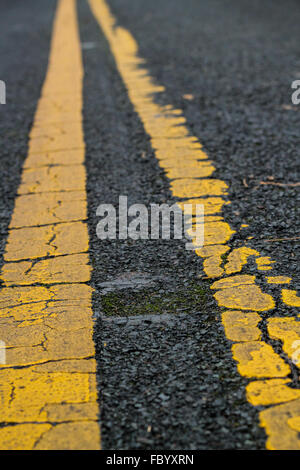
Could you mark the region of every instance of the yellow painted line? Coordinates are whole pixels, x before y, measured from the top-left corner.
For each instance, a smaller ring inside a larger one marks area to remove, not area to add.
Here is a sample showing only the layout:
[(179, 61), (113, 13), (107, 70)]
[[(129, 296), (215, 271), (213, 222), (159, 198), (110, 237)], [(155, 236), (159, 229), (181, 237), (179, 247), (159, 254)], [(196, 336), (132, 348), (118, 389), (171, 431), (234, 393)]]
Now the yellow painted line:
[(83, 72), (77, 21), (75, 0), (59, 0), (55, 20), (48, 68), (30, 136), (29, 151), (25, 164), (11, 221), (1, 278), (4, 285), (0, 292), (0, 340), (5, 342), (6, 362), (0, 365), (0, 422), (5, 426), (0, 428), (0, 449), (100, 449), (100, 439), (96, 385), (96, 366), (93, 340), (92, 301), (92, 288), (86, 284), (90, 279), (90, 269), (88, 253), (89, 244), (86, 220), (87, 212), (85, 181), (86, 177), (84, 163), (85, 149), (82, 122), (82, 88)]
[[(269, 257), (261, 256), (259, 252), (247, 246), (231, 249), (228, 243), (234, 231), (222, 217), (222, 208), (229, 203), (227, 183), (212, 176), (215, 168), (204, 151), (201, 144), (189, 131), (181, 110), (157, 104), (152, 94), (164, 91), (163, 87), (157, 85), (151, 77), (142, 58), (138, 57), (138, 45), (129, 31), (117, 25), (116, 21), (104, 0), (88, 0), (93, 12), (108, 40), (118, 68), (128, 91), (129, 96), (151, 139), (151, 143), (161, 167), (165, 170), (170, 179), (170, 186), (174, 196), (181, 199), (180, 206), (186, 203), (204, 204), (206, 216), (215, 216), (216, 220), (206, 217), (205, 224), (205, 240), (204, 247), (196, 250), (197, 255), (203, 258), (205, 272), (208, 277), (217, 279), (211, 287), (215, 292), (214, 296), (220, 307), (226, 307), (222, 319), (227, 337), (234, 342), (232, 350), (240, 374), (251, 380), (247, 389), (247, 396), (250, 403), (270, 407), (260, 413), (261, 423), (268, 435), (267, 445), (268, 449), (300, 449), (300, 399), (298, 391), (291, 389), (288, 376), (291, 372), (290, 367), (276, 352), (271, 346), (263, 341), (259, 325), (261, 318), (259, 312), (276, 311), (276, 301), (257, 284), (255, 275), (240, 274), (246, 268), (250, 259), (255, 260), (257, 269), (261, 275), (266, 271), (266, 281), (280, 288), (280, 284), (289, 282), (288, 278), (270, 276), (275, 263)], [(293, 344), (300, 339), (299, 323), (293, 319), (281, 319), (274, 316), (267, 324), (270, 337), (282, 341), (284, 353), (293, 360)], [(296, 291), (283, 288), (281, 298), (286, 305), (300, 307), (300, 299)]]

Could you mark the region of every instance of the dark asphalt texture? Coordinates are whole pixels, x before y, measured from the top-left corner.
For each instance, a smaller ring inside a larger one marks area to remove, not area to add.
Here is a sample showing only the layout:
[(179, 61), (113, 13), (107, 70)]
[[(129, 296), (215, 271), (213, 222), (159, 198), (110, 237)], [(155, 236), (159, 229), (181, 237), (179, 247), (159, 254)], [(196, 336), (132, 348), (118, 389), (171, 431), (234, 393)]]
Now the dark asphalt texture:
[(0, 239), (0, 269), (3, 263), (3, 254), (7, 237), (7, 228), (9, 224), (20, 179), (23, 163), (27, 155), (29, 133), (45, 76), (48, 60), (53, 18), (56, 4), (56, 0), (43, 0), (43, 8), (39, 8), (41, 3), (36, 0), (1, 0), (0, 11), (0, 79), (6, 83), (6, 105), (0, 105)]
[[(300, 182), (300, 155), (299, 144), (300, 106), (293, 106), (291, 100), (291, 83), (300, 77), (299, 33), (300, 11), (300, 2), (296, 0), (277, 1), (271, 0), (218, 0), (201, 1), (197, 0), (154, 0), (150, 2), (146, 0), (107, 0), (120, 25), (128, 28), (138, 42), (140, 55), (147, 60), (147, 68), (160, 85), (164, 85), (166, 89), (160, 99), (184, 110), (191, 132), (199, 138), (217, 168), (215, 175), (230, 184), (229, 199), (233, 202), (225, 208), (225, 219), (236, 229), (242, 224), (249, 224), (249, 228), (236, 236), (234, 240), (238, 246), (243, 238), (253, 236), (252, 245), (264, 255), (271, 256), (276, 260), (278, 273), (290, 275), (299, 280), (299, 242), (268, 242), (264, 239), (300, 237), (299, 196), (299, 187), (282, 187), (275, 185), (261, 185), (260, 181), (278, 182), (287, 184)], [(191, 101), (183, 98), (183, 94), (192, 94), (195, 98)]]
[[(87, 150), (86, 157), (91, 262), (93, 267), (94, 306), (102, 439), (103, 449), (264, 449), (265, 434), (258, 424), (258, 410), (248, 404), (245, 398), (245, 381), (237, 372), (220, 320), (220, 314), (209, 289), (209, 281), (202, 279), (202, 261), (179, 241), (99, 241), (96, 236), (96, 209), (100, 203), (118, 204), (119, 195), (128, 195), (128, 203), (173, 202), (168, 181), (159, 167), (144, 129), (129, 100), (108, 45), (85, 0), (78, 0), (78, 7), (85, 73), (84, 86), (84, 127)], [(248, 223), (250, 228), (237, 233), (231, 246), (239, 246), (244, 238), (253, 236), (253, 247), (277, 261), (276, 273), (292, 275), (295, 282), (299, 279), (299, 246), (294, 242), (265, 242), (271, 238), (290, 238), (300, 236), (297, 197), (300, 188), (290, 186), (262, 185), (261, 181), (292, 183), (299, 182), (299, 148), (298, 144), (300, 108), (291, 104), (291, 82), (300, 77), (299, 35), (300, 5), (299, 1), (191, 0), (107, 0), (115, 16), (136, 38), (151, 74), (167, 91), (157, 99), (183, 109), (192, 133), (200, 139), (217, 168), (216, 176), (229, 183), (231, 205), (226, 207), (225, 218), (235, 228)], [(9, 222), (20, 177), (22, 164), (27, 152), (27, 140), (46, 70), (55, 0), (43, 0), (43, 9), (39, 0), (2, 0), (0, 8), (0, 78), (7, 82), (7, 104), (0, 107), (0, 249), (3, 254)], [(276, 314), (289, 313), (282, 305)], [(184, 94), (193, 94), (193, 100), (185, 100)]]

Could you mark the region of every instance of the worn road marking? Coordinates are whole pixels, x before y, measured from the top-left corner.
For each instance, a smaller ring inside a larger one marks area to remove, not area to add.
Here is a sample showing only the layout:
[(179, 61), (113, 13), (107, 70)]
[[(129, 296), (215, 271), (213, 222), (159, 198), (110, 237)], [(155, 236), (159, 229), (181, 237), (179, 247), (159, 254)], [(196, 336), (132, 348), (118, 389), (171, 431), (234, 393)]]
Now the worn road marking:
[[(287, 361), (278, 355), (271, 345), (263, 341), (259, 325), (261, 318), (258, 313), (274, 310), (276, 306), (275, 299), (263, 291), (256, 281), (256, 276), (247, 275), (247, 268), (249, 261), (255, 261), (257, 272), (268, 275), (266, 282), (279, 285), (290, 282), (289, 278), (269, 276), (275, 264), (269, 257), (261, 256), (259, 252), (247, 246), (232, 249), (228, 243), (234, 232), (227, 222), (223, 220), (221, 213), (223, 206), (229, 203), (227, 185), (222, 181), (212, 177), (214, 166), (204, 151), (201, 144), (189, 131), (181, 110), (157, 104), (153, 98), (153, 94), (164, 91), (163, 87), (156, 85), (152, 79), (145, 65), (145, 61), (138, 56), (138, 45), (128, 30), (117, 25), (116, 21), (104, 0), (89, 0), (91, 8), (107, 38), (120, 73), (127, 88), (129, 96), (149, 135), (159, 163), (171, 180), (170, 186), (174, 196), (182, 199), (180, 206), (186, 203), (203, 203), (205, 207), (205, 243), (203, 248), (196, 249), (196, 253), (204, 259), (204, 270), (209, 278), (222, 278), (211, 286), (216, 292), (215, 297), (219, 305), (227, 309), (222, 318), (226, 334), (233, 342), (233, 355), (237, 362), (239, 371), (242, 375), (252, 380), (247, 389), (247, 397), (253, 405), (275, 405), (260, 413), (261, 423), (265, 428), (268, 435), (267, 447), (271, 449), (300, 449), (300, 403), (298, 392), (289, 386), (291, 369)], [(287, 322), (280, 318), (272, 318), (268, 324), (269, 334), (275, 339), (282, 341), (285, 354), (292, 360), (291, 341), (300, 340), (299, 323), (292, 319)], [(300, 307), (300, 299), (294, 290), (282, 289), (282, 301), (289, 306)], [(210, 219), (211, 216), (220, 216), (216, 219)]]
[(100, 449), (96, 385), (91, 298), (93, 290), (86, 283), (91, 279), (88, 252), (87, 210), (84, 159), (85, 150), (82, 125), (82, 80), (83, 74), (77, 22), (75, 0), (59, 0), (55, 20), (48, 69), (30, 135), (29, 152), (25, 164), (12, 218), (4, 257), (5, 262), (1, 275), (3, 286), (0, 292), (0, 323), (1, 339), (6, 344), (6, 362), (0, 366), (0, 422), (5, 425), (0, 428), (0, 449)]

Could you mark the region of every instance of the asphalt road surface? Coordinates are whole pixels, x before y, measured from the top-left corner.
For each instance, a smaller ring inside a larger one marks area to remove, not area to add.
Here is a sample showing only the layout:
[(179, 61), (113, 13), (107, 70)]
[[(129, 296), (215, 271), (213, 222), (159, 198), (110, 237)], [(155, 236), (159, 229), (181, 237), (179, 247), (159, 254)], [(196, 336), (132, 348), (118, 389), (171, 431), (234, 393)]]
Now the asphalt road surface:
[[(2, 0), (0, 7), (0, 79), (6, 83), (6, 104), (0, 105), (0, 342), (0, 449), (182, 449), (188, 450), (221, 449), (300, 449), (300, 425), (299, 228), (299, 145), (300, 105), (292, 104), (292, 82), (300, 78), (299, 31), (300, 1), (242, 0), (45, 0)], [(204, 248), (187, 250), (183, 239), (98, 239), (96, 228), (100, 218), (96, 212), (100, 203), (118, 207), (120, 196), (127, 196), (129, 205), (174, 204), (193, 200), (204, 205)]]

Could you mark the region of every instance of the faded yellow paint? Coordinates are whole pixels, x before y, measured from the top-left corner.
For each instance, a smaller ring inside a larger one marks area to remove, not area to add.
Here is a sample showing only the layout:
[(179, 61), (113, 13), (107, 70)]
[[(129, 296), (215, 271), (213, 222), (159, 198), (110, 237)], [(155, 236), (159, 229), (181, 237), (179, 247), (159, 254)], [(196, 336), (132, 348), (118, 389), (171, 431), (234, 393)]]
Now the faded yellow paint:
[[(180, 199), (177, 203), (182, 209), (185, 203), (203, 204), (205, 212), (205, 246), (200, 249), (194, 241), (196, 253), (204, 259), (204, 271), (209, 278), (226, 276), (212, 285), (218, 305), (229, 309), (246, 311), (243, 325), (248, 322), (247, 328), (242, 327), (241, 312), (223, 317), (226, 324), (225, 331), (240, 343), (233, 346), (234, 355), (241, 373), (252, 379), (286, 377), (290, 371), (289, 367), (270, 345), (260, 341), (258, 329), (258, 313), (275, 309), (275, 301), (269, 293), (264, 293), (256, 281), (256, 274), (272, 270), (274, 262), (268, 257), (263, 256), (257, 251), (244, 245), (231, 251), (229, 243), (234, 231), (223, 219), (221, 214), (225, 205), (229, 203), (227, 185), (222, 181), (213, 178), (214, 166), (205, 152), (200, 142), (190, 134), (181, 110), (174, 108), (170, 105), (159, 105), (153, 98), (153, 94), (164, 91), (164, 87), (159, 87), (150, 76), (143, 60), (138, 55), (138, 46), (130, 32), (118, 25), (104, 0), (89, 0), (92, 11), (106, 36), (109, 43), (121, 76), (127, 88), (129, 97), (142, 121), (145, 129), (151, 139), (151, 143), (161, 168), (165, 170), (170, 179), (170, 185), (173, 195)], [(261, 415), (261, 421), (269, 436), (268, 445), (270, 441), (280, 448), (281, 444), (276, 440), (280, 433), (280, 424), (275, 411), (277, 406), (267, 410), (268, 415)], [(250, 275), (225, 276), (239, 273), (246, 268), (249, 256), (255, 256), (257, 273)], [(300, 444), (299, 436), (290, 427), (286, 427), (286, 444), (292, 448)], [(282, 298), (288, 305), (299, 306), (299, 299), (293, 291), (283, 291)], [(219, 216), (218, 220), (209, 220), (209, 216)], [(277, 403), (278, 395), (274, 394), (273, 405)], [(191, 208), (189, 214), (195, 214), (195, 209)], [(291, 397), (289, 389), (285, 397)]]
[(6, 344), (6, 363), (0, 365), (0, 422), (6, 425), (0, 429), (0, 449), (99, 449), (100, 443), (96, 386), (96, 366), (93, 340), (92, 299), (92, 288), (86, 284), (90, 279), (88, 230), (86, 224), (87, 210), (84, 159), (85, 150), (82, 125), (82, 79), (83, 75), (75, 0), (59, 0), (55, 20), (48, 68), (30, 136), (28, 157), (25, 162), (21, 181), (10, 225), (1, 278), (4, 286), (0, 292), (0, 321), (1, 339)]

